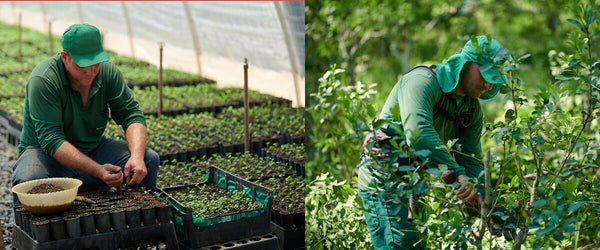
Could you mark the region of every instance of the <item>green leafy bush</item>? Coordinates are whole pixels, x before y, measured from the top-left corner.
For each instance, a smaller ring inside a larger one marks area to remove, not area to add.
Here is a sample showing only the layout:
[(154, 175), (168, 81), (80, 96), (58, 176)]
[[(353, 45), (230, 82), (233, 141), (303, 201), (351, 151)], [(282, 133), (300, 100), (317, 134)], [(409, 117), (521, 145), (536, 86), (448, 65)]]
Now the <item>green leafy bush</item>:
[(306, 234), (305, 239), (307, 249), (372, 249), (373, 247), (363, 214), (356, 202), (361, 202), (356, 193), (356, 188), (351, 186), (344, 181), (338, 181), (330, 177), (328, 172), (320, 175), (307, 186), (305, 203), (307, 211), (306, 214)]

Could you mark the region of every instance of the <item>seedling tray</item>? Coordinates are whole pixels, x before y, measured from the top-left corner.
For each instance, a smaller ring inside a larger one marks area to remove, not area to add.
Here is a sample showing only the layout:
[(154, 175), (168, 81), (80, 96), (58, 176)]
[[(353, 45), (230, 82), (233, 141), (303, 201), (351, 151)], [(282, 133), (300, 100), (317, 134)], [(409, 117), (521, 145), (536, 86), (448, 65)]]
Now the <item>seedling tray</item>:
[(231, 191), (235, 190), (244, 192), (245, 196), (253, 201), (257, 201), (263, 205), (263, 209), (251, 212), (214, 218), (208, 220), (204, 220), (193, 215), (192, 208), (183, 205), (166, 192), (184, 189), (195, 185), (189, 185), (159, 189), (160, 196), (172, 205), (172, 218), (174, 222), (178, 239), (180, 243), (184, 244), (188, 248), (197, 248), (249, 237), (268, 233), (272, 207), (272, 190), (240, 178), (218, 168), (214, 167), (209, 167), (208, 178), (205, 182), (196, 184), (201, 185), (212, 183), (225, 190)]
[[(254, 236), (242, 239), (239, 239), (227, 242), (204, 247), (200, 248), (200, 250), (213, 250), (217, 249), (222, 250), (252, 250), (261, 249), (276, 250), (280, 249), (279, 246), (278, 239), (275, 235), (271, 234), (262, 235)], [(179, 249), (187, 249), (184, 245)]]
[[(167, 249), (177, 249), (177, 243), (174, 228), (172, 223), (162, 223), (149, 226), (145, 226), (126, 230), (96, 234), (45, 242), (41, 242), (34, 239), (17, 225), (13, 225), (13, 229), (12, 244), (14, 248), (19, 249), (35, 250), (56, 249), (124, 249), (132, 247), (136, 250), (138, 246), (150, 246), (154, 245), (158, 249), (159, 241), (166, 245)], [(146, 247), (141, 248), (146, 250)]]
[(278, 225), (271, 221), (270, 226), (270, 233), (275, 235), (278, 239), (279, 243), (279, 249), (284, 250), (288, 250), (305, 249), (305, 227), (286, 229)]

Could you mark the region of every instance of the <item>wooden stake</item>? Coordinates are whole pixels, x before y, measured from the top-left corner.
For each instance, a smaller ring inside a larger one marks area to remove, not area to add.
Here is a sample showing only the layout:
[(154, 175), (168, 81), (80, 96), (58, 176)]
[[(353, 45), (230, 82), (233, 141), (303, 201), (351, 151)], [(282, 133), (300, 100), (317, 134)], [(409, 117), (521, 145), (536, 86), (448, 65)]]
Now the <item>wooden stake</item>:
[(165, 43), (163, 42), (159, 42), (160, 52), (160, 57), (159, 62), (160, 60), (159, 67), (159, 100), (158, 117), (159, 121), (161, 119), (163, 106), (163, 58), (163, 49), (165, 45)]
[(52, 30), (51, 32), (52, 28), (52, 21), (49, 21), (48, 24), (49, 30), (48, 28), (49, 42), (49, 54), (52, 55), (54, 51), (53, 48), (53, 47)]
[(245, 152), (251, 151), (250, 150), (250, 144), (249, 123), (249, 107), (248, 86), (248, 69), (247, 58), (245, 58), (244, 71), (244, 120), (245, 142)]
[(22, 15), (23, 14), (19, 13), (18, 23), (19, 27), (18, 42), (18, 44), (19, 60), (23, 61), (22, 60)]

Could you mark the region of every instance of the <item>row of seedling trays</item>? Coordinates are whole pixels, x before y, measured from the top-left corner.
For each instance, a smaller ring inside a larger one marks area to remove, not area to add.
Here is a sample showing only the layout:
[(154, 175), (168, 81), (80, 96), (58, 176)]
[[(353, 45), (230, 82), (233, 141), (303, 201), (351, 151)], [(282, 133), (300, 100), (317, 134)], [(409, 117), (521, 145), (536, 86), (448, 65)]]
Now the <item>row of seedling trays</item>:
[(188, 185), (205, 178), (204, 175), (211, 167), (217, 167), (232, 174), (241, 178), (268, 188), (273, 191), (273, 212), (271, 218), (273, 222), (285, 229), (296, 228), (304, 228), (305, 205), (304, 204), (304, 190), (305, 184), (303, 179), (295, 174), (296, 172), (289, 165), (275, 161), (271, 158), (265, 158), (249, 153), (237, 154), (214, 155), (207, 159), (198, 160), (193, 162), (178, 162), (176, 161), (164, 162), (161, 167), (161, 173), (157, 181), (157, 187), (167, 187), (181, 185)]
[(153, 195), (135, 191), (122, 191), (124, 192), (89, 195), (85, 197), (95, 202), (95, 204), (77, 201), (66, 211), (57, 214), (41, 215), (32, 214), (19, 205), (14, 208), (15, 223), (35, 240), (39, 242), (45, 242), (111, 232), (150, 226), (159, 223), (169, 223), (170, 205)]
[(268, 233), (273, 199), (272, 190), (248, 181), (238, 177), (218, 168), (210, 167), (204, 182), (180, 186), (159, 188), (159, 195), (172, 205), (172, 218), (179, 241), (189, 248), (197, 248), (214, 244)]
[[(161, 160), (170, 160), (175, 159), (182, 161), (209, 156), (217, 152), (222, 154), (244, 152), (244, 125), (243, 120), (227, 116), (223, 114), (215, 116), (210, 113), (200, 113), (198, 114), (186, 114), (173, 117), (163, 117), (159, 119), (153, 116), (146, 116), (146, 120), (148, 131), (147, 145), (154, 150), (161, 156)], [(291, 144), (302, 145), (304, 140), (304, 122), (303, 117), (283, 116), (281, 117), (291, 117), (286, 124), (282, 123), (272, 123), (251, 122), (249, 126), (251, 139), (251, 151), (261, 155), (261, 150), (269, 144)], [(105, 134), (109, 137), (124, 139), (124, 134), (121, 128), (112, 121), (107, 127)], [(276, 105), (270, 110), (286, 109), (298, 113), (297, 109)], [(252, 110), (261, 109), (267, 109), (271, 106), (253, 108)], [(293, 122), (298, 120), (302, 122)]]
[(67, 211), (47, 216), (31, 214), (21, 206), (15, 207), (15, 221), (17, 226), (37, 242), (43, 243), (55, 241), (73, 242), (73, 239), (91, 239), (90, 236), (97, 235), (101, 237), (107, 234), (130, 231), (136, 229), (150, 228), (154, 225), (172, 222), (179, 242), (185, 248), (197, 248), (224, 242), (266, 234), (269, 232), (273, 194), (272, 190), (240, 178), (218, 168), (210, 167), (195, 183), (170, 187), (158, 188), (155, 195), (134, 191), (118, 191), (114, 193), (96, 194), (85, 196), (96, 204), (76, 202)]

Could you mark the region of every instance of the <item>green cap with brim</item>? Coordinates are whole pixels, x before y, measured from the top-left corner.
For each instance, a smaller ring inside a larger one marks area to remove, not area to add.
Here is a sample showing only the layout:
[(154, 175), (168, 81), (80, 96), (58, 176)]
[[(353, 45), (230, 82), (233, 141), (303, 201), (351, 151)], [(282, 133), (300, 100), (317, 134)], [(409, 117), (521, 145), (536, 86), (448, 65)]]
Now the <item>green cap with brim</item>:
[(458, 54), (452, 55), (445, 63), (436, 65), (437, 74), (436, 75), (443, 92), (448, 93), (455, 89), (458, 83), (461, 71), (466, 62), (473, 62), (478, 64), (481, 73), (486, 82), (493, 84), (492, 88), (481, 95), (479, 99), (490, 99), (497, 95), (500, 89), (499, 85), (506, 83), (506, 79), (502, 73), (502, 65), (498, 65), (494, 64), (493, 57), (503, 49), (502, 45), (496, 40), (492, 38), (490, 43), (487, 36), (477, 36), (476, 38), (479, 49), (474, 45), (472, 40), (468, 41)]
[(99, 30), (94, 26), (87, 24), (75, 24), (66, 29), (63, 35), (62, 42), (63, 49), (69, 53), (79, 67), (86, 67), (110, 60), (110, 58), (102, 47), (101, 40), (101, 36)]

